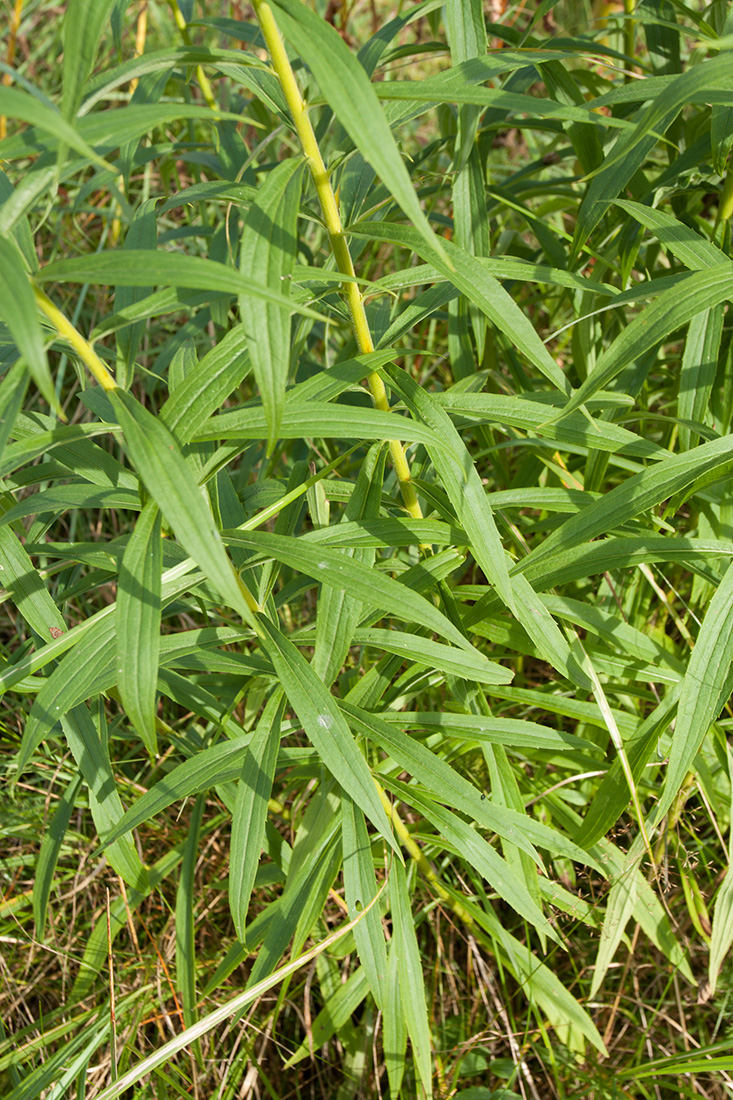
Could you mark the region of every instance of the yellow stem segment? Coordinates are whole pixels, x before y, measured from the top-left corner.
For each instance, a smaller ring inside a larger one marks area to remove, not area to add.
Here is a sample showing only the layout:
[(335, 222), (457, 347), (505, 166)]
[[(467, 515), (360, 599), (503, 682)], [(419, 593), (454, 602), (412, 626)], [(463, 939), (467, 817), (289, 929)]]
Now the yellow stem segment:
[(94, 378), (106, 392), (116, 388), (115, 380), (92, 346), (78, 331), (62, 312), (40, 288), (33, 286), (36, 303), (61, 337), (68, 342), (86, 365)]
[[(213, 110), (217, 109), (217, 103), (210, 83), (201, 65), (196, 66), (196, 74), (204, 99), (208, 107)], [(173, 14), (174, 18), (182, 39), (185, 45), (191, 45), (191, 40), (186, 21), (181, 11), (177, 0), (168, 0), (168, 4)]]
[[(280, 81), (316, 190), (332, 250), (338, 269), (342, 274), (353, 277), (355, 272), (340, 217), (338, 206), (326, 167), (312, 126), (272, 10), (264, 0), (253, 0), (253, 4), (274, 69)], [(364, 306), (362, 293), (355, 282), (346, 281), (341, 288), (348, 305), (355, 339), (360, 353), (366, 354), (375, 350)], [(389, 444), (391, 458), (400, 486), (406, 509), (413, 518), (422, 518), (422, 513), (411, 478), (410, 469), (401, 441), (391, 440)], [(381, 377), (377, 372), (371, 372), (366, 379), (375, 407), (381, 411), (389, 411), (387, 392)]]

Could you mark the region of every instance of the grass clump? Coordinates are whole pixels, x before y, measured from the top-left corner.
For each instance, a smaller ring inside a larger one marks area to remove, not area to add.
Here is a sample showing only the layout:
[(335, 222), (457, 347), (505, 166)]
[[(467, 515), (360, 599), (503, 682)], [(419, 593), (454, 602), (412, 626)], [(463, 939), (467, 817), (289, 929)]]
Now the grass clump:
[(730, 722), (733, 598), (729, 493), (733, 440), (730, 6), (651, 2), (617, 11), (520, 5), (488, 23), (479, 0), (401, 5), (139, 3), (69, 0), (64, 12), (18, 1), (0, 100), (7, 135), (0, 149), (0, 409), (3, 749), (0, 1084), (4, 1097), (349, 1096), (492, 1098), (730, 1096)]

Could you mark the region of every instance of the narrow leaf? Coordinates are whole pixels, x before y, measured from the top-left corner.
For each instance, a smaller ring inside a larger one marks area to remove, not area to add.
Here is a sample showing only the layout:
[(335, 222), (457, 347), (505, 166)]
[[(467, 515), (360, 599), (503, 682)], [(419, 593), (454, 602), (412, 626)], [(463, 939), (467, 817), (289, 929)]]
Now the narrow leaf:
[[(297, 220), (304, 162), (292, 158), (281, 163), (269, 172), (250, 207), (245, 226), (240, 250), (240, 269), (247, 277), (279, 294), (283, 294), (288, 285), (287, 281), (293, 270), (297, 248)], [(239, 308), (268, 425), (268, 452), (272, 452), (277, 440), (290, 364), (290, 315), (270, 302), (263, 305), (245, 294), (239, 294)]]
[(126, 547), (119, 572), (116, 621), (119, 668), (118, 686), (123, 705), (132, 723), (152, 757), (158, 752), (155, 722), (155, 701), (160, 643), (162, 548), (160, 513), (157, 504), (150, 500), (140, 515)]

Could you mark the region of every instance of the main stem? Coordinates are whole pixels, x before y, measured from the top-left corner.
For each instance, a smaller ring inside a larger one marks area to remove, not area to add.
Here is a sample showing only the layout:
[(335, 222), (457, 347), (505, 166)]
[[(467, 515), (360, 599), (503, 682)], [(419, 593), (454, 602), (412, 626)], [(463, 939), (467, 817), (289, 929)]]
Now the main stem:
[[(262, 0), (252, 0), (273, 67), (280, 81), (316, 190), (333, 254), (340, 273), (353, 278), (355, 273), (329, 174), (321, 155), (317, 140), (271, 8)], [(375, 350), (365, 310), (363, 297), (357, 283), (347, 280), (341, 287), (349, 308), (355, 339), (360, 353), (367, 354)], [(400, 441), (390, 440), (389, 445), (391, 459), (398, 479), (405, 507), (413, 518), (422, 518), (422, 513), (412, 480), (405, 452)], [(382, 411), (390, 411), (386, 389), (380, 375), (372, 371), (366, 378), (375, 407)]]

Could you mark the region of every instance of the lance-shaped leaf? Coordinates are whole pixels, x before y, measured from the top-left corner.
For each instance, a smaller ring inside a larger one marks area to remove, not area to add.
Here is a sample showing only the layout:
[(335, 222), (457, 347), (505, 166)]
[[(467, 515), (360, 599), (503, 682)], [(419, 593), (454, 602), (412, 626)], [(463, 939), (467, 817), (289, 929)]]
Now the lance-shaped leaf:
[(364, 222), (351, 229), (354, 234), (368, 239), (385, 241), (412, 250), (433, 266), (472, 303), (479, 307), (501, 332), (563, 393), (569, 393), (570, 386), (562, 372), (545, 347), (528, 318), (496, 278), (490, 274), (479, 260), (453, 242), (441, 239), (442, 249), (453, 265), (452, 269), (435, 247), (434, 242), (425, 242), (414, 228), (390, 223)]
[(10, 526), (0, 525), (0, 573), (4, 587), (12, 596), (18, 610), (28, 624), (45, 641), (66, 632), (67, 626), (56, 605), (27, 552)]
[(397, 960), (397, 967), (403, 1014), (411, 1043), (415, 1062), (426, 1100), (432, 1098), (431, 1040), (421, 962), (405, 872), (401, 865), (396, 864), (391, 868), (389, 884), (394, 944)]
[[(371, 843), (363, 813), (347, 795), (342, 798), (342, 824), (343, 870), (345, 893), (349, 913), (354, 916), (365, 908), (378, 894)], [(385, 984), (387, 980), (387, 953), (379, 910), (374, 905), (354, 933), (357, 949), (375, 1002), (381, 1008), (384, 1002)]]
[(0, 234), (0, 315), (7, 325), (20, 353), (23, 357), (30, 373), (40, 392), (51, 408), (63, 416), (57, 400), (44, 346), (42, 329), (38, 319), (33, 290), (21, 252), (13, 239)]
[(162, 548), (160, 514), (157, 504), (150, 500), (140, 515), (125, 550), (119, 573), (116, 623), (117, 627), (118, 687), (127, 715), (152, 756), (156, 755), (155, 702), (160, 643)]
[[(297, 220), (304, 162), (292, 157), (281, 163), (269, 172), (248, 212), (240, 249), (240, 270), (249, 278), (282, 294), (288, 290), (288, 278), (293, 270), (297, 248)], [(265, 304), (245, 294), (239, 294), (239, 307), (257, 383), (262, 399), (268, 426), (268, 452), (272, 451), (277, 439), (290, 363), (290, 315), (270, 302)]]
[(193, 473), (184, 458), (176, 441), (166, 426), (146, 409), (129, 393), (114, 388), (109, 395), (124, 433), (125, 442), (132, 462), (150, 494), (157, 503), (170, 526), (187, 552), (196, 562), (227, 604), (239, 612), (245, 621), (253, 625), (252, 602), (226, 553), (209, 507), (202, 495)]
[[(156, 198), (151, 198), (144, 201), (135, 212), (123, 244), (123, 251), (140, 250), (150, 250), (152, 259), (157, 246)], [(117, 363), (116, 376), (121, 388), (128, 389), (133, 377), (134, 367), (145, 325), (143, 319), (122, 328), (117, 335)], [(151, 291), (149, 287), (135, 286), (136, 287), (120, 286), (116, 289), (114, 300), (115, 313), (124, 310), (138, 303), (150, 295)]]
[(334, 698), (324, 686), (300, 652), (269, 620), (262, 618), (263, 635), (261, 641), (274, 666), (280, 683), (305, 730), (306, 734), (319, 753), (326, 767), (395, 851), (399, 853), (399, 847), (393, 837), (368, 764), (360, 751)]
[(288, 313), (294, 311), (317, 320), (327, 320), (321, 314), (252, 279), (221, 263), (195, 256), (157, 250), (131, 249), (127, 251), (106, 251), (54, 262), (41, 269), (35, 278), (37, 282), (87, 282), (118, 286), (131, 286), (168, 285), (198, 290), (203, 289), (235, 295), (246, 294), (273, 304)]
[[(78, 153), (106, 170), (114, 172), (112, 166), (99, 156), (91, 146), (78, 132), (74, 127), (67, 122), (57, 110), (39, 99), (20, 89), (3, 86), (0, 89), (0, 113), (6, 117), (29, 123), (52, 137), (64, 142)], [(4, 151), (8, 148), (4, 143)]]
[(711, 600), (696, 641), (681, 688), (674, 737), (671, 744), (664, 788), (654, 811), (654, 821), (659, 822), (669, 809), (689, 770), (711, 723), (716, 719), (730, 692), (731, 664), (733, 657), (733, 568), (729, 567)]
[(268, 803), (271, 793), (280, 742), (280, 724), (282, 713), (282, 693), (278, 690), (268, 701), (254, 734), (249, 743), (241, 766), (232, 823), (229, 882), (229, 904), (238, 938), (244, 945), (248, 909), (264, 839)]
[[(89, 790), (90, 807), (95, 825), (101, 841), (106, 841), (111, 831), (123, 817), (123, 810), (110, 760), (103, 709), (100, 703), (94, 721), (86, 705), (81, 703), (61, 719), (68, 744)], [(143, 892), (148, 890), (148, 875), (131, 836), (127, 834), (109, 845), (105, 853), (111, 865), (131, 887)]]
[(404, 584), (385, 573), (379, 574), (377, 583), (374, 569), (329, 547), (314, 546), (302, 538), (296, 539), (260, 531), (245, 532), (229, 531), (223, 535), (227, 544), (256, 550), (266, 556), (271, 556), (325, 584), (348, 590), (363, 601), (367, 607), (374, 607), (429, 628), (466, 651), (473, 653), (474, 648), (461, 632), (428, 600)]
[(367, 162), (372, 166), (423, 238), (445, 259), (442, 244), (436, 237), (420, 204), (375, 90), (362, 66), (333, 27), (299, 0), (275, 0), (278, 24), (313, 73), (328, 104)]
[(63, 29), (64, 48), (63, 53), (63, 90), (62, 107), (65, 118), (71, 119), (76, 112), (93, 69), (98, 46), (103, 31), (108, 23), (115, 0), (70, 0), (66, 7)]

